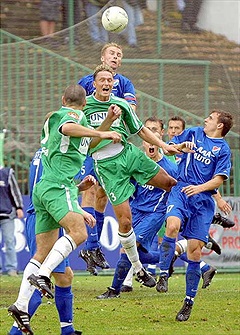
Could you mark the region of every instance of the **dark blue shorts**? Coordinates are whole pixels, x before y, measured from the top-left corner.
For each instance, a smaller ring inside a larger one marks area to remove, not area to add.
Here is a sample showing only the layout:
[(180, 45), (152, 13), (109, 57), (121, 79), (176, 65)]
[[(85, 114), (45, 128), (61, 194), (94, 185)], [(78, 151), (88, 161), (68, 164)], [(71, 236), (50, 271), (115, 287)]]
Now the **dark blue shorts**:
[(178, 217), (181, 221), (181, 235), (187, 239), (195, 239), (200, 240), (206, 243), (208, 242), (209, 230), (212, 220), (214, 214), (215, 204), (210, 193), (209, 192), (205, 192), (189, 197), (186, 196), (186, 194), (181, 192), (181, 190), (186, 184), (180, 182), (175, 186), (173, 187), (169, 195), (167, 205), (167, 211), (166, 218), (173, 216)]

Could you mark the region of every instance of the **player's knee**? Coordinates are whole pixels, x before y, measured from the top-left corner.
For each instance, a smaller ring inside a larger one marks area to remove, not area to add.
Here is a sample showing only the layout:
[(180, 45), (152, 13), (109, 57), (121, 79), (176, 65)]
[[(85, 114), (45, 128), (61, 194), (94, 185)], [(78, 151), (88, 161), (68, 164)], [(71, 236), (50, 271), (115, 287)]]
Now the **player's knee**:
[(178, 234), (179, 230), (179, 226), (173, 223), (168, 223), (166, 227), (166, 236), (173, 238), (176, 238)]
[(53, 271), (53, 276), (55, 280), (55, 284), (60, 287), (67, 287), (72, 285), (73, 275), (74, 275), (72, 269), (70, 267), (66, 267), (65, 272), (66, 273), (54, 273)]

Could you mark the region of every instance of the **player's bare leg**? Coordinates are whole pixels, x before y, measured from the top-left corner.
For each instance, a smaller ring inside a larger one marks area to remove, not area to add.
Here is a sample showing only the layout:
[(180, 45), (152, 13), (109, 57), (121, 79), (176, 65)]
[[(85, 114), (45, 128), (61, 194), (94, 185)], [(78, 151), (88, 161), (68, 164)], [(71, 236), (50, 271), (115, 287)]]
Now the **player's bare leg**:
[(137, 248), (136, 237), (132, 227), (132, 218), (130, 206), (128, 199), (126, 201), (118, 205), (113, 206), (114, 211), (119, 224), (119, 231), (118, 233), (120, 241), (125, 251), (135, 270), (139, 280), (139, 282), (146, 286), (151, 287), (155, 287), (156, 283), (155, 279), (147, 273), (140, 262), (138, 253)]

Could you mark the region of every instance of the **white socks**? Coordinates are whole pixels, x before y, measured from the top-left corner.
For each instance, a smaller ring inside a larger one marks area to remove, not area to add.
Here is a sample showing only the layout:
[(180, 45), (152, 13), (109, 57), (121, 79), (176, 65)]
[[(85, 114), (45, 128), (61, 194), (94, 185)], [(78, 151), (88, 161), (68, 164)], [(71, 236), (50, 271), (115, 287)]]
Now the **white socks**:
[(128, 273), (123, 283), (123, 285), (129, 286), (131, 287), (133, 286), (132, 282), (133, 278), (133, 265), (128, 272)]
[(131, 230), (127, 233), (122, 233), (118, 232), (119, 238), (122, 245), (125, 250), (126, 253), (136, 272), (136, 273), (140, 271), (142, 269), (142, 265), (139, 259), (138, 250), (137, 252), (136, 237), (132, 227)]
[(55, 268), (57, 266), (74, 250), (75, 250), (77, 246), (72, 237), (67, 234), (57, 240), (46, 258), (42, 264), (39, 271), (39, 275), (48, 277), (49, 279), (51, 273)]
[(31, 274), (33, 274), (37, 275), (40, 267), (41, 263), (32, 258), (26, 266), (24, 271), (22, 280), (17, 300), (14, 304), (17, 308), (21, 310), (21, 311), (28, 312), (28, 304), (35, 289), (35, 287), (31, 285), (27, 279)]

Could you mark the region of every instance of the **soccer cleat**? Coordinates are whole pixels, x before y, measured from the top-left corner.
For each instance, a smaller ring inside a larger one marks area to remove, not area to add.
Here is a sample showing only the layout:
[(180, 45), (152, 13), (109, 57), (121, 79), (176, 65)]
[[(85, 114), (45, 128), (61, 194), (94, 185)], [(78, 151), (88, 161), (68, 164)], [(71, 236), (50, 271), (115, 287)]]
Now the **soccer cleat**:
[(217, 242), (209, 235), (208, 242), (205, 246), (206, 248), (214, 251), (219, 255), (221, 255), (221, 248)]
[(106, 260), (104, 255), (101, 249), (99, 248), (96, 249), (91, 251), (92, 257), (96, 265), (102, 268), (102, 269), (106, 269), (110, 268), (110, 266)]
[(117, 294), (115, 289), (110, 287), (108, 287), (108, 290), (102, 294), (96, 297), (98, 299), (104, 299), (119, 298), (120, 296), (121, 295)]
[(202, 287), (203, 289), (209, 286), (210, 285), (212, 280), (214, 276), (217, 272), (217, 269), (211, 266), (209, 267), (211, 268), (202, 274), (203, 283)]
[(169, 270), (169, 274), (168, 277), (171, 277), (174, 272), (174, 263), (176, 260), (178, 256), (176, 255), (174, 255), (170, 264)]
[(216, 213), (213, 217), (211, 225), (212, 224), (216, 224), (220, 225), (224, 228), (232, 228), (235, 224), (234, 222), (227, 218), (222, 216), (220, 213)]
[(93, 274), (91, 275), (97, 276), (98, 274), (96, 267), (96, 265), (93, 259), (91, 251), (87, 250), (81, 250), (79, 254), (79, 258), (80, 256), (87, 264), (87, 269), (85, 269), (91, 273), (89, 274)]
[(193, 304), (190, 303), (186, 301), (184, 301), (183, 307), (181, 309), (178, 313), (176, 317), (176, 321), (187, 321), (189, 319), (192, 309)]
[(166, 274), (162, 275), (160, 275), (159, 279), (156, 286), (156, 290), (161, 293), (164, 293), (168, 291), (168, 278)]
[(136, 273), (137, 277), (136, 280), (143, 285), (147, 287), (154, 287), (156, 284), (156, 282), (154, 278), (153, 278), (149, 272), (148, 272), (143, 268), (138, 272)]
[(45, 276), (37, 276), (33, 274), (27, 278), (31, 285), (35, 286), (45, 297), (52, 299), (54, 298), (54, 294), (51, 292), (52, 284), (49, 278)]
[(18, 325), (18, 326), (22, 332), (28, 335), (32, 335), (34, 334), (30, 326), (30, 315), (26, 312), (20, 311), (15, 305), (11, 305), (8, 309), (9, 315), (11, 315)]
[(74, 332), (69, 335), (82, 335), (82, 332), (80, 331), (75, 330)]
[(133, 287), (131, 286), (126, 285), (122, 285), (120, 291), (121, 292), (132, 292), (133, 291)]

